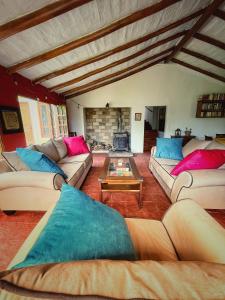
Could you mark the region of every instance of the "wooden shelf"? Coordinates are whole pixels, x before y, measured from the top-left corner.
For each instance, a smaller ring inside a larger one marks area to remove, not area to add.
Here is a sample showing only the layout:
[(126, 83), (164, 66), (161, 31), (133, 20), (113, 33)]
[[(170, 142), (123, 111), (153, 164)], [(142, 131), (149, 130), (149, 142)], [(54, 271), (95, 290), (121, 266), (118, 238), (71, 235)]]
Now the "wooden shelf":
[[(212, 100), (210, 99), (204, 99), (204, 95), (202, 99), (197, 102), (197, 105), (196, 118), (224, 118), (225, 116), (225, 99)], [(217, 95), (219, 95), (218, 99), (220, 96), (220, 94)]]

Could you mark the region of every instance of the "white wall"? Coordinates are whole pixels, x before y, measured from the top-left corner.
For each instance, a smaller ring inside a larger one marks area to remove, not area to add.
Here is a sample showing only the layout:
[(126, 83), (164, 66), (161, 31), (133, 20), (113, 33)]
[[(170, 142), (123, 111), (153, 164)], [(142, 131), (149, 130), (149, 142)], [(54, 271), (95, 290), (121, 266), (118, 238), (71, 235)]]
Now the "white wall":
[[(110, 106), (115, 107), (131, 107), (131, 150), (134, 152), (143, 152), (144, 120), (145, 106), (167, 106), (166, 116), (165, 135), (169, 137), (178, 128), (185, 130), (186, 127), (192, 128), (192, 134), (200, 137), (204, 137), (204, 135), (215, 136), (216, 133), (225, 133), (225, 118), (219, 119), (214, 118), (210, 119), (199, 119), (195, 117), (198, 96), (202, 94), (213, 93), (225, 93), (225, 84), (180, 66), (172, 64), (160, 64), (122, 80), (67, 101), (69, 116), (70, 129), (76, 131), (80, 134), (84, 134), (83, 115), (83, 110), (77, 108), (77, 104), (72, 101), (75, 101), (85, 107), (104, 107), (106, 103), (110, 101)], [(142, 113), (142, 121), (137, 121), (133, 120), (135, 113)]]

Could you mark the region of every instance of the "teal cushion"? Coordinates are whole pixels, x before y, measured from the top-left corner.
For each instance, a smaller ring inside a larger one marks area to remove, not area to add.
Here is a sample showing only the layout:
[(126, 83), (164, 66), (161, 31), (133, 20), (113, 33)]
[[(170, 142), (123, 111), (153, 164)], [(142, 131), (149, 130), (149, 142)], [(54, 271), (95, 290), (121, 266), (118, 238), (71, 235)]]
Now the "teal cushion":
[(156, 147), (156, 152), (155, 157), (160, 158), (171, 159), (178, 160), (182, 160), (183, 158), (182, 148), (183, 138), (157, 138)]
[(122, 259), (132, 260), (136, 259), (135, 251), (124, 218), (115, 210), (97, 201), (95, 201), (82, 192), (71, 186), (64, 184), (62, 188), (61, 196), (54, 209), (49, 219), (47, 224), (41, 233), (38, 239), (24, 261), (12, 268), (17, 268), (48, 263), (63, 262), (74, 260), (107, 259)]
[(54, 162), (41, 152), (32, 150), (27, 148), (17, 148), (16, 151), (17, 154), (24, 163), (33, 171), (39, 171), (44, 172), (57, 173), (61, 175), (62, 175), (66, 180), (67, 176), (61, 168)]

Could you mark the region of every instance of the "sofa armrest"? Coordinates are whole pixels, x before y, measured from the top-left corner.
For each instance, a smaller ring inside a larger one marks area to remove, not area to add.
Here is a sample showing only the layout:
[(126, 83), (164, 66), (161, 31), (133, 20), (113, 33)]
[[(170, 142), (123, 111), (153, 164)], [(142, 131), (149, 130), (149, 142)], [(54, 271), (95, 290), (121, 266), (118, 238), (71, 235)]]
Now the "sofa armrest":
[(219, 186), (225, 186), (225, 169), (214, 169), (210, 170), (192, 170), (183, 172), (177, 176), (177, 177), (172, 188), (171, 195), (171, 201), (175, 203), (178, 199), (180, 193), (183, 188), (197, 188)]
[(156, 152), (156, 146), (153, 146), (151, 149), (151, 156), (154, 156)]
[(0, 190), (1, 190), (13, 187), (37, 187), (49, 189), (53, 190), (57, 190), (61, 189), (62, 184), (65, 182), (62, 176), (58, 174), (54, 173), (43, 172), (31, 171), (16, 171), (18, 172), (13, 172), (1, 173), (0, 176)]

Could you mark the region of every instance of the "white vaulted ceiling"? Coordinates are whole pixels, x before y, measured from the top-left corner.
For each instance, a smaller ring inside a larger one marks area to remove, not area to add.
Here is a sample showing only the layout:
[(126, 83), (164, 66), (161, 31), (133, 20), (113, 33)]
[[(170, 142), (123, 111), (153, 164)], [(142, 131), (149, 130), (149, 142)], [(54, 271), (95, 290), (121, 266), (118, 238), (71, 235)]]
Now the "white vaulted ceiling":
[[(93, 0), (61, 14), (0, 40), (0, 64), (9, 69), (13, 66), (87, 35), (95, 32), (142, 9), (152, 6), (157, 3), (173, 2), (168, 0)], [(210, 5), (214, 1), (206, 0), (184, 0), (178, 1), (155, 13), (123, 27), (100, 38), (50, 59), (38, 62), (32, 66), (19, 68), (17, 72), (32, 80), (82, 61), (88, 59), (156, 31), (172, 23), (190, 15)], [(183, 36), (178, 37), (118, 65), (66, 86), (56, 87), (58, 85), (115, 62), (139, 51), (175, 34), (192, 28), (202, 15), (200, 15), (185, 23), (139, 44), (111, 55), (105, 58), (47, 80), (42, 81), (43, 85), (54, 90), (59, 93), (71, 94), (76, 93), (76, 87), (80, 91), (85, 90), (87, 85), (100, 78), (110, 78), (114, 79), (127, 74), (131, 71), (158, 61), (166, 57), (169, 53), (159, 55), (163, 51), (179, 44)], [(56, 1), (46, 0), (0, 0), (0, 34), (2, 25), (42, 8), (50, 4), (64, 2), (60, 0)], [(225, 49), (202, 41), (193, 37), (184, 44), (184, 48), (214, 59), (225, 65)], [(198, 32), (221, 42), (225, 44), (225, 20), (212, 14)], [(173, 56), (178, 60), (220, 76), (225, 81), (225, 67), (212, 64), (186, 53), (180, 51)], [(159, 56), (132, 69), (133, 65), (156, 54)], [(225, 13), (225, 6), (222, 2), (218, 8)], [(122, 73), (128, 67), (132, 68)]]

